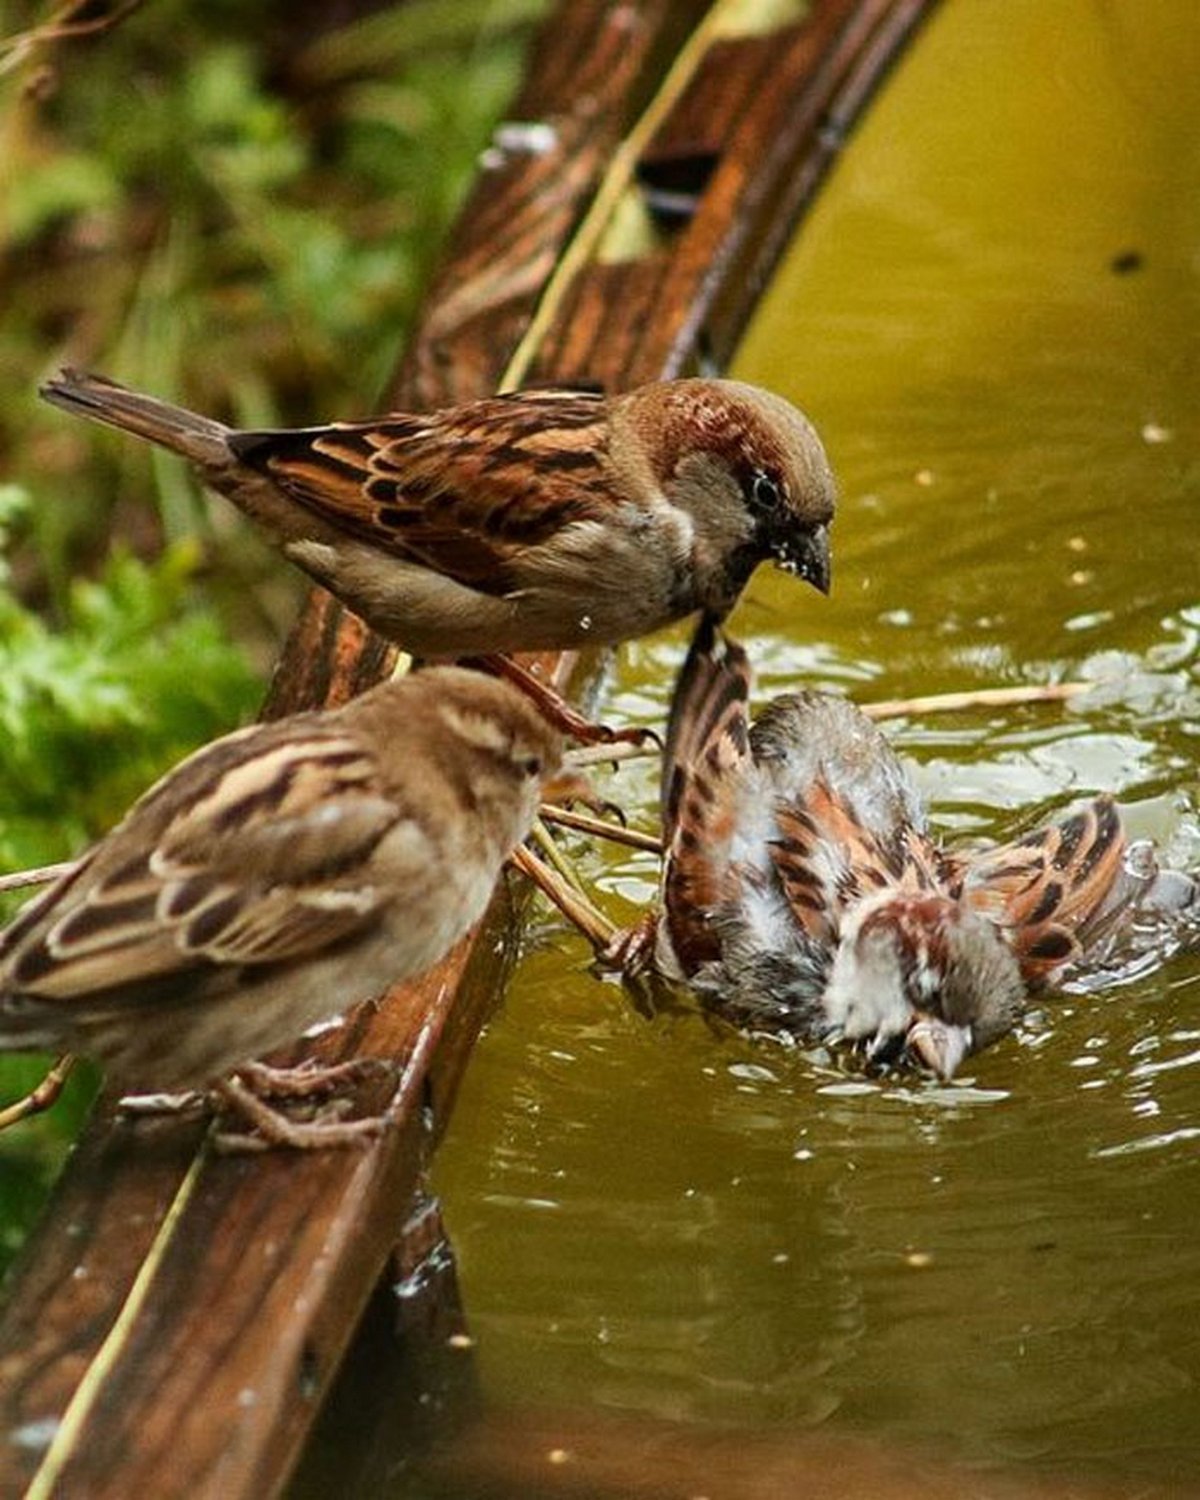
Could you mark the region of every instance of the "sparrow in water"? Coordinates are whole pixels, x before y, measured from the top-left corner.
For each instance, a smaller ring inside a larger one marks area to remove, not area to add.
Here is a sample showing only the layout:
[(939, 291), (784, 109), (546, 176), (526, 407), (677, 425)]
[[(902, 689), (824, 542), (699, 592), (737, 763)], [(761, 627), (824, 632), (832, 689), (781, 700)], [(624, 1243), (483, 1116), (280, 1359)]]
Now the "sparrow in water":
[[(0, 1049), (67, 1049), (96, 1057), (120, 1084), (137, 1089), (174, 1089), (212, 1082), (240, 1108), (245, 1090), (217, 1082), (231, 1070), (435, 963), (481, 917), (505, 857), (528, 833), (541, 795), (559, 766), (561, 741), (519, 691), (481, 673), (444, 666), (389, 682), (333, 711), (304, 713), (230, 734), (189, 757), (146, 793), (119, 824), (63, 877), (28, 904), (0, 936)], [(304, 1126), (277, 1117), (285, 1144), (337, 1144), (378, 1129), (378, 1121)]]
[(700, 610), (720, 620), (731, 610), (756, 566), (767, 559), (828, 592), (834, 484), (821, 442), (808, 420), (784, 399), (750, 385), (725, 380), (685, 379), (654, 383), (614, 397), (582, 390), (537, 389), (497, 396), (425, 414), (400, 413), (297, 430), (241, 431), (94, 376), (67, 369), (43, 387), (42, 395), (65, 410), (126, 430), (186, 457), (209, 485), (228, 497), (296, 564), (386, 638), (425, 658), (616, 645)]
[[(749, 727), (750, 672), (744, 651), (703, 621), (680, 677), (670, 718), (663, 792), (665, 851), (661, 909), (617, 946), (625, 967), (652, 964), (662, 975), (687, 981), (717, 1008), (741, 1024), (782, 1027), (813, 1038), (841, 1037), (863, 1041), (872, 1057), (885, 1060), (905, 1054), (945, 1079), (968, 1057), (1014, 1027), (1028, 991), (1056, 983), (1106, 938), (1121, 915), (1163, 884), (1148, 844), (1128, 847), (1117, 808), (1103, 796), (1009, 844), (977, 852), (946, 850), (932, 838), (915, 789), (884, 736), (862, 712), (843, 699), (811, 690), (780, 697)], [(1173, 875), (1172, 902), (1195, 901), (1194, 882)]]

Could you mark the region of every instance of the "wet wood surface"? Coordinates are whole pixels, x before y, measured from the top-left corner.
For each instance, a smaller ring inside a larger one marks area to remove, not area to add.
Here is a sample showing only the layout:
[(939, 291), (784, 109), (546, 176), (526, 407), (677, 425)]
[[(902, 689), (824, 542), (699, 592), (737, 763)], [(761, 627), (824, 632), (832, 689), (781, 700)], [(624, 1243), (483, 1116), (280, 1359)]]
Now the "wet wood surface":
[[(500, 989), (518, 915), (506, 880), (482, 929), (421, 980), (362, 1008), (308, 1051), (326, 1061), (362, 1055), (393, 1059), (396, 1078), (362, 1087), (359, 1107), (388, 1114), (395, 1126), (364, 1151), (224, 1157), (210, 1153), (205, 1121), (125, 1119), (103, 1098), (9, 1283), (0, 1322), (0, 1495), (262, 1497), (279, 1493), (402, 1231), (481, 1023)], [(930, 0), (814, 0), (801, 20), (746, 37), (725, 34), (724, 12), (686, 0), (564, 0), (542, 29), (522, 86), (455, 229), (392, 392), (394, 406), (427, 408), (530, 380), (598, 379), (611, 389), (725, 362), (774, 263), (860, 107)], [(278, 663), (266, 713), (341, 701), (391, 671), (395, 654), (319, 590), (310, 597)], [(558, 676), (573, 664), (547, 657), (539, 668)], [(631, 207), (644, 232), (623, 235)]]

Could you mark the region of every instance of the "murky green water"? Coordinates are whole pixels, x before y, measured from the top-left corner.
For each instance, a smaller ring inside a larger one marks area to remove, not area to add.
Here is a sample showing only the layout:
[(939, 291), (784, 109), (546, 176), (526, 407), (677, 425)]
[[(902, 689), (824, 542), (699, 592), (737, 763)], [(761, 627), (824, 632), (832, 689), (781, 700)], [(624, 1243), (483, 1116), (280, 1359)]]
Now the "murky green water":
[[(960, 1086), (864, 1082), (814, 1056), (713, 1031), (694, 1011), (644, 1020), (616, 987), (588, 977), (584, 945), (546, 919), (477, 1053), (438, 1167), (487, 1402), (796, 1434), (814, 1423), (1021, 1474), (1102, 1475), (1130, 1494), (1200, 1491), (1200, 960), (1101, 996), (1048, 1000)], [(763, 573), (733, 624), (758, 663), (764, 692), (814, 678), (871, 697), (1088, 675), (1110, 684), (1082, 706), (932, 718), (895, 728), (945, 826), (997, 834), (1080, 793), (1115, 788), (1135, 827), (1200, 863), (1200, 605), (1197, 311), (1200, 259), (1200, 13), (1193, 0), (948, 0), (870, 115), (763, 306), (734, 372), (792, 395), (824, 431), (843, 488), (831, 603)], [(609, 713), (658, 721), (683, 644), (676, 634), (624, 652)], [(639, 858), (584, 854), (615, 915), (652, 894), (652, 866)], [(622, 774), (618, 794), (652, 823), (652, 773)]]

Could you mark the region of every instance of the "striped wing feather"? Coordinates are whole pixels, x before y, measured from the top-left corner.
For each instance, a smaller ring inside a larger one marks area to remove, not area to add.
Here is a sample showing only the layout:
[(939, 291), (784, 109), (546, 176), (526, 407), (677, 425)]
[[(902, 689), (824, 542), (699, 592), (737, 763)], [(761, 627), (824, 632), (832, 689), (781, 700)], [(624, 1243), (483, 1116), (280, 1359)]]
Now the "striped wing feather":
[(940, 855), (926, 835), (912, 828), (897, 828), (894, 845), (888, 847), (860, 822), (822, 778), (806, 789), (804, 794), (780, 805), (775, 812), (778, 837), (771, 846), (772, 860), (790, 910), (800, 928), (818, 944), (836, 943), (840, 914), (845, 907), (876, 891), (890, 888), (902, 893), (941, 889)]
[(409, 414), (297, 431), (237, 433), (230, 440), (231, 449), (246, 463), (269, 475), (292, 499), (341, 530), (384, 551), (426, 566), (468, 586), (499, 595), (513, 586), (513, 563), (524, 549), (544, 542), (571, 522), (602, 518), (613, 499), (604, 453), (607, 405), (602, 395), (577, 391), (535, 390), (423, 415)]
[(1014, 842), (969, 858), (965, 870), (963, 888), (966, 901), (1005, 928), (1028, 984), (1043, 983), (1066, 964), (1077, 961), (1108, 933), (1127, 901), (1112, 900), (1123, 866), (1125, 839), (1120, 817), (1112, 798), (1103, 795), (1059, 821), (1036, 830)]
[(734, 829), (740, 770), (749, 759), (748, 720), (750, 669), (744, 650), (721, 635), (711, 620), (703, 619), (698, 629), (676, 687), (668, 726), (664, 768), (663, 815), (665, 856), (662, 900), (674, 950), (687, 973), (719, 955), (719, 945), (710, 920), (729, 893), (729, 848)]
[(401, 820), (401, 809), (381, 790), (371, 757), (348, 735), (287, 739), (268, 724), (199, 752), (151, 792), (79, 868), (28, 908), (8, 932), (0, 987), (46, 999), (86, 1001), (92, 993), (225, 965), (275, 963), (317, 952), (356, 931), (377, 912), (385, 897), (365, 875), (364, 864), (381, 838)]

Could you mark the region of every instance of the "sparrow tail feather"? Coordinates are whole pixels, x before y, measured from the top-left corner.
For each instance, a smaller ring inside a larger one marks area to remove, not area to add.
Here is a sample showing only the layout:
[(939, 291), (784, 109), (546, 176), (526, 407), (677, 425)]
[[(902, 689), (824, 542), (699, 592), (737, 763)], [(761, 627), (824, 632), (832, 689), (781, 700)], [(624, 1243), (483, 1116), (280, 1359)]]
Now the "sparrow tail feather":
[(49, 402), (72, 413), (129, 432), (179, 454), (202, 467), (229, 462), (227, 440), (230, 430), (223, 424), (183, 408), (131, 390), (103, 377), (67, 367), (41, 387), (41, 395)]

